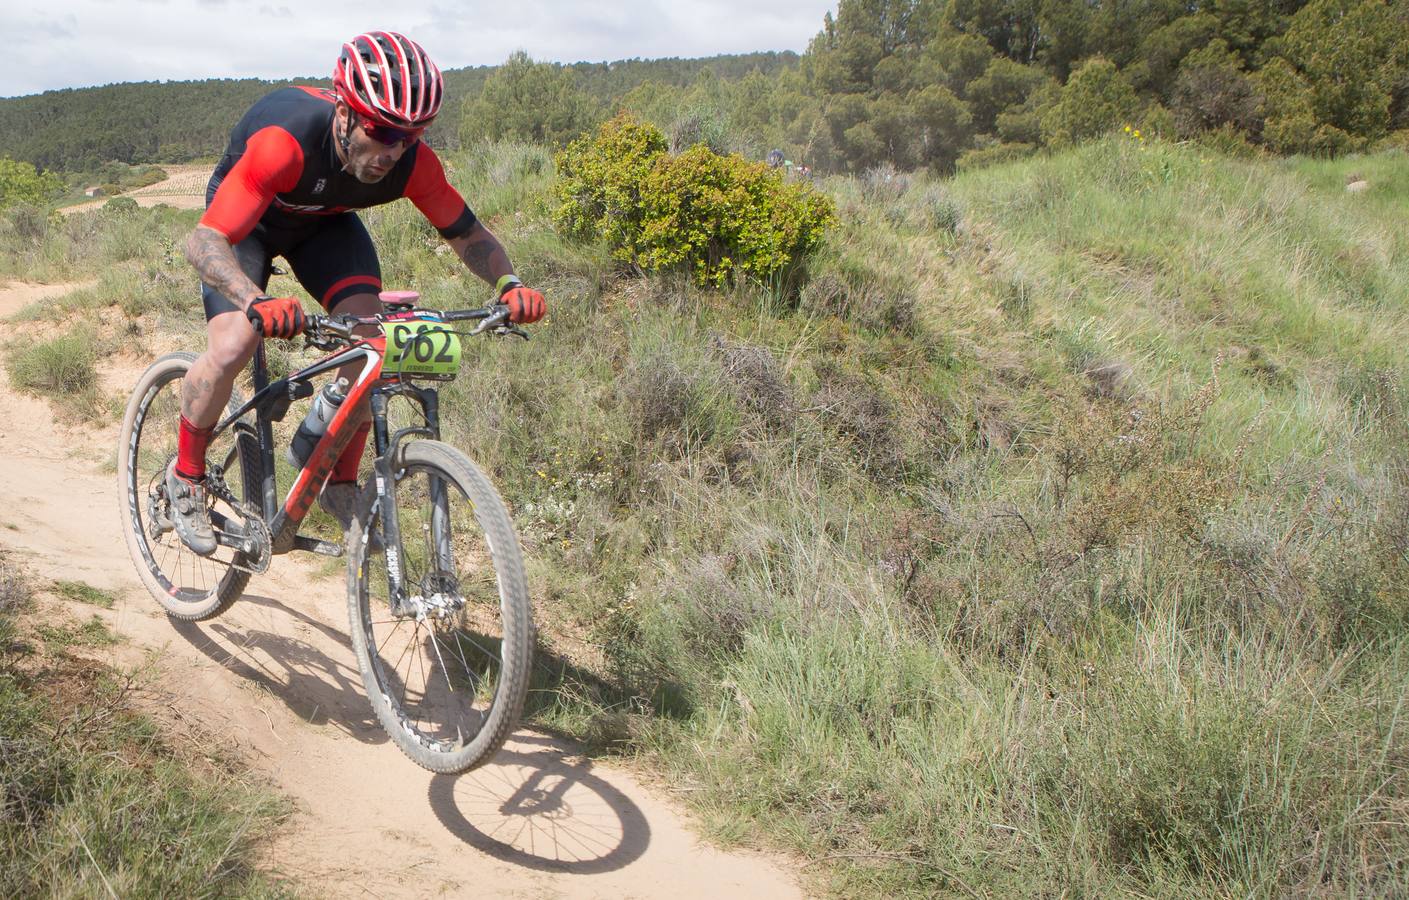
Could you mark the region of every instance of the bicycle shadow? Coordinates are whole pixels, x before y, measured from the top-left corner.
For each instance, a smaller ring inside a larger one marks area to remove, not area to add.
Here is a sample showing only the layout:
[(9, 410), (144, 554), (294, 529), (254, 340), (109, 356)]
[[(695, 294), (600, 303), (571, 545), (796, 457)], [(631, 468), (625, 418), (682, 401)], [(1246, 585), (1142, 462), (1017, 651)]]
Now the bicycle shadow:
[[(366, 744), (381, 744), (388, 740), (372, 712), (362, 688), (361, 676), (355, 667), (338, 662), (308, 640), (278, 633), (246, 621), (234, 626), (221, 621), (198, 623), (170, 620), (174, 631), (198, 652), (241, 679), (254, 683), (285, 704), (296, 716), (315, 726), (331, 725)], [(348, 636), (270, 597), (246, 594), (237, 603), (263, 608), (273, 615), (292, 619), (315, 630), (323, 640), (333, 642), (352, 653)]]
[(434, 814), (450, 833), (468, 845), (496, 859), (532, 870), (571, 874), (597, 874), (619, 870), (643, 856), (651, 841), (651, 827), (643, 811), (621, 791), (593, 772), (591, 762), (556, 740), (520, 731), (487, 765), (460, 775), (436, 775), (429, 784), (428, 797)]

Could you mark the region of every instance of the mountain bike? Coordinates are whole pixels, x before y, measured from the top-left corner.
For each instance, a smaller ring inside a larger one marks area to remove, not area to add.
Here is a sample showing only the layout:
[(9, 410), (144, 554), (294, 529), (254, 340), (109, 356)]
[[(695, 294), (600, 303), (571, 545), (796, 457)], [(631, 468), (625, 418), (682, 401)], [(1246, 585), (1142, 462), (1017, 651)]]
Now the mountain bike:
[[(304, 345), (330, 354), (284, 378), (270, 381), (263, 342), (252, 360), (253, 395), (246, 402), (236, 391), (209, 444), (206, 483), (217, 550), (209, 557), (196, 556), (174, 533), (164, 475), (176, 452), (181, 383), (196, 355), (176, 352), (156, 360), (141, 377), (128, 404), (120, 436), (118, 463), (122, 518), (127, 543), (141, 580), (169, 616), (182, 621), (206, 620), (222, 613), (242, 594), (251, 575), (266, 572), (274, 556), (297, 550), (347, 558), (347, 591), (352, 643), (368, 698), (386, 734), (415, 762), (437, 773), (463, 772), (489, 759), (516, 726), (527, 691), (533, 630), (520, 545), (504, 503), (490, 481), (461, 450), (440, 441), (438, 384), (457, 377), (463, 336), (528, 336), (509, 322), (506, 305), (450, 311), (417, 308), (413, 292), (383, 293), (383, 313), (369, 316), (310, 316)], [(353, 522), (342, 545), (297, 533), (333, 466), (356, 430), (363, 399), (369, 400), (374, 454), (371, 475), (358, 495)], [(277, 499), (273, 424), (282, 420), (293, 402), (313, 396), (315, 378), (358, 363), (358, 375), (281, 502)], [(477, 323), (471, 331), (456, 330), (458, 323)]]

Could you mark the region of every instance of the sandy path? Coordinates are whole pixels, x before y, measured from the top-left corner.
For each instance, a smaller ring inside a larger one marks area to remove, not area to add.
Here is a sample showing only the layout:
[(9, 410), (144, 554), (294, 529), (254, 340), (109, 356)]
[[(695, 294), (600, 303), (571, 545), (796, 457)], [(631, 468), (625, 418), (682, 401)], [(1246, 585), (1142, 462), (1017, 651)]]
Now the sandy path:
[(81, 282), (62, 284), (48, 284), (20, 281), (6, 284), (0, 281), (0, 319), (7, 318), (32, 304), (57, 298), (76, 290), (90, 288), (97, 284), (97, 278)]
[[(158, 683), (151, 694), (153, 711), (174, 727), (189, 726), (194, 734), (214, 734), (293, 800), (298, 811), (273, 842), (270, 865), (315, 895), (391, 897), (800, 897), (788, 865), (756, 854), (719, 852), (698, 842), (678, 812), (645, 790), (629, 772), (581, 758), (569, 744), (522, 729), (492, 763), (460, 777), (434, 776), (409, 762), (382, 734), (364, 697), (348, 637), (342, 576), (322, 577), (300, 556), (282, 556), (223, 617), (197, 626), (167, 620), (137, 581), (121, 533), (112, 465), (117, 423), (77, 430), (54, 424), (46, 403), (11, 393), (0, 370), (0, 543), (17, 549), (39, 576), (80, 580), (121, 594), (115, 610), (96, 610), (126, 642), (111, 657), (120, 664), (155, 658)], [(132, 383), (139, 369), (131, 361), (103, 374), (107, 384)], [(0, 310), (15, 310), (7, 289), (0, 286)], [(94, 608), (74, 606), (85, 619)]]

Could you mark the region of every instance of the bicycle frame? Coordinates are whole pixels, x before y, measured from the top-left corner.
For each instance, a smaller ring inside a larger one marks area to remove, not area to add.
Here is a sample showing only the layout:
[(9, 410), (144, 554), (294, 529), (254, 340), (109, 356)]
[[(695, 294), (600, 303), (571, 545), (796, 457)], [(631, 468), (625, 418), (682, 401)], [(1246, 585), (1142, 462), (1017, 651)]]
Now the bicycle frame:
[[(378, 479), (391, 478), (389, 452), (407, 436), (418, 434), (439, 439), (438, 394), (434, 389), (417, 387), (395, 376), (380, 383), (386, 340), (384, 336), (368, 337), (280, 380), (269, 382), (263, 344), (258, 347), (252, 363), (255, 395), (217, 425), (214, 436), (234, 427), (240, 440), (249, 436), (256, 443), (260, 486), (260, 512), (272, 535), (272, 553), (278, 555), (295, 549), (340, 556), (341, 548), (327, 542), (297, 534), (297, 530), (356, 430), (354, 419), (364, 400), (370, 400)], [(293, 400), (313, 396), (312, 380), (319, 376), (359, 361), (362, 365), (346, 396), (280, 505), (278, 499), (273, 423), (282, 420)], [(388, 435), (385, 412), (390, 395), (407, 394), (420, 405), (428, 427), (411, 427)], [(395, 509), (387, 508), (382, 527), (387, 537), (396, 532)], [(239, 421), (252, 411), (256, 414), (254, 424)], [(387, 566), (393, 572), (400, 567)]]

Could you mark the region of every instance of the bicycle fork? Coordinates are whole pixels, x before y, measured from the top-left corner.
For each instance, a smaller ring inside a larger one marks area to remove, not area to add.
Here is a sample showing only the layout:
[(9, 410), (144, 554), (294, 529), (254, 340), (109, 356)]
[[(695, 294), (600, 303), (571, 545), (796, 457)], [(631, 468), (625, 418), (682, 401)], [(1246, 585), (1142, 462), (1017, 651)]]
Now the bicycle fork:
[[(388, 594), (394, 616), (405, 614), (408, 606), (420, 606), (419, 612), (424, 611), (424, 604), (410, 604), (402, 556), (401, 525), (395, 499), (395, 485), (402, 468), (399, 449), (406, 438), (418, 436), (439, 440), (438, 399), (437, 391), (403, 383), (390, 390), (375, 388), (371, 397), (374, 443), (376, 454), (373, 464), (377, 503), (381, 505), (380, 519), (388, 582)], [(459, 594), (455, 581), (448, 491), (443, 479), (431, 477), (429, 488), (432, 564), (424, 583), (410, 587), (423, 602), (426, 594)], [(389, 434), (387, 424), (388, 399), (394, 393), (408, 394), (420, 405), (426, 425), (406, 427)]]

